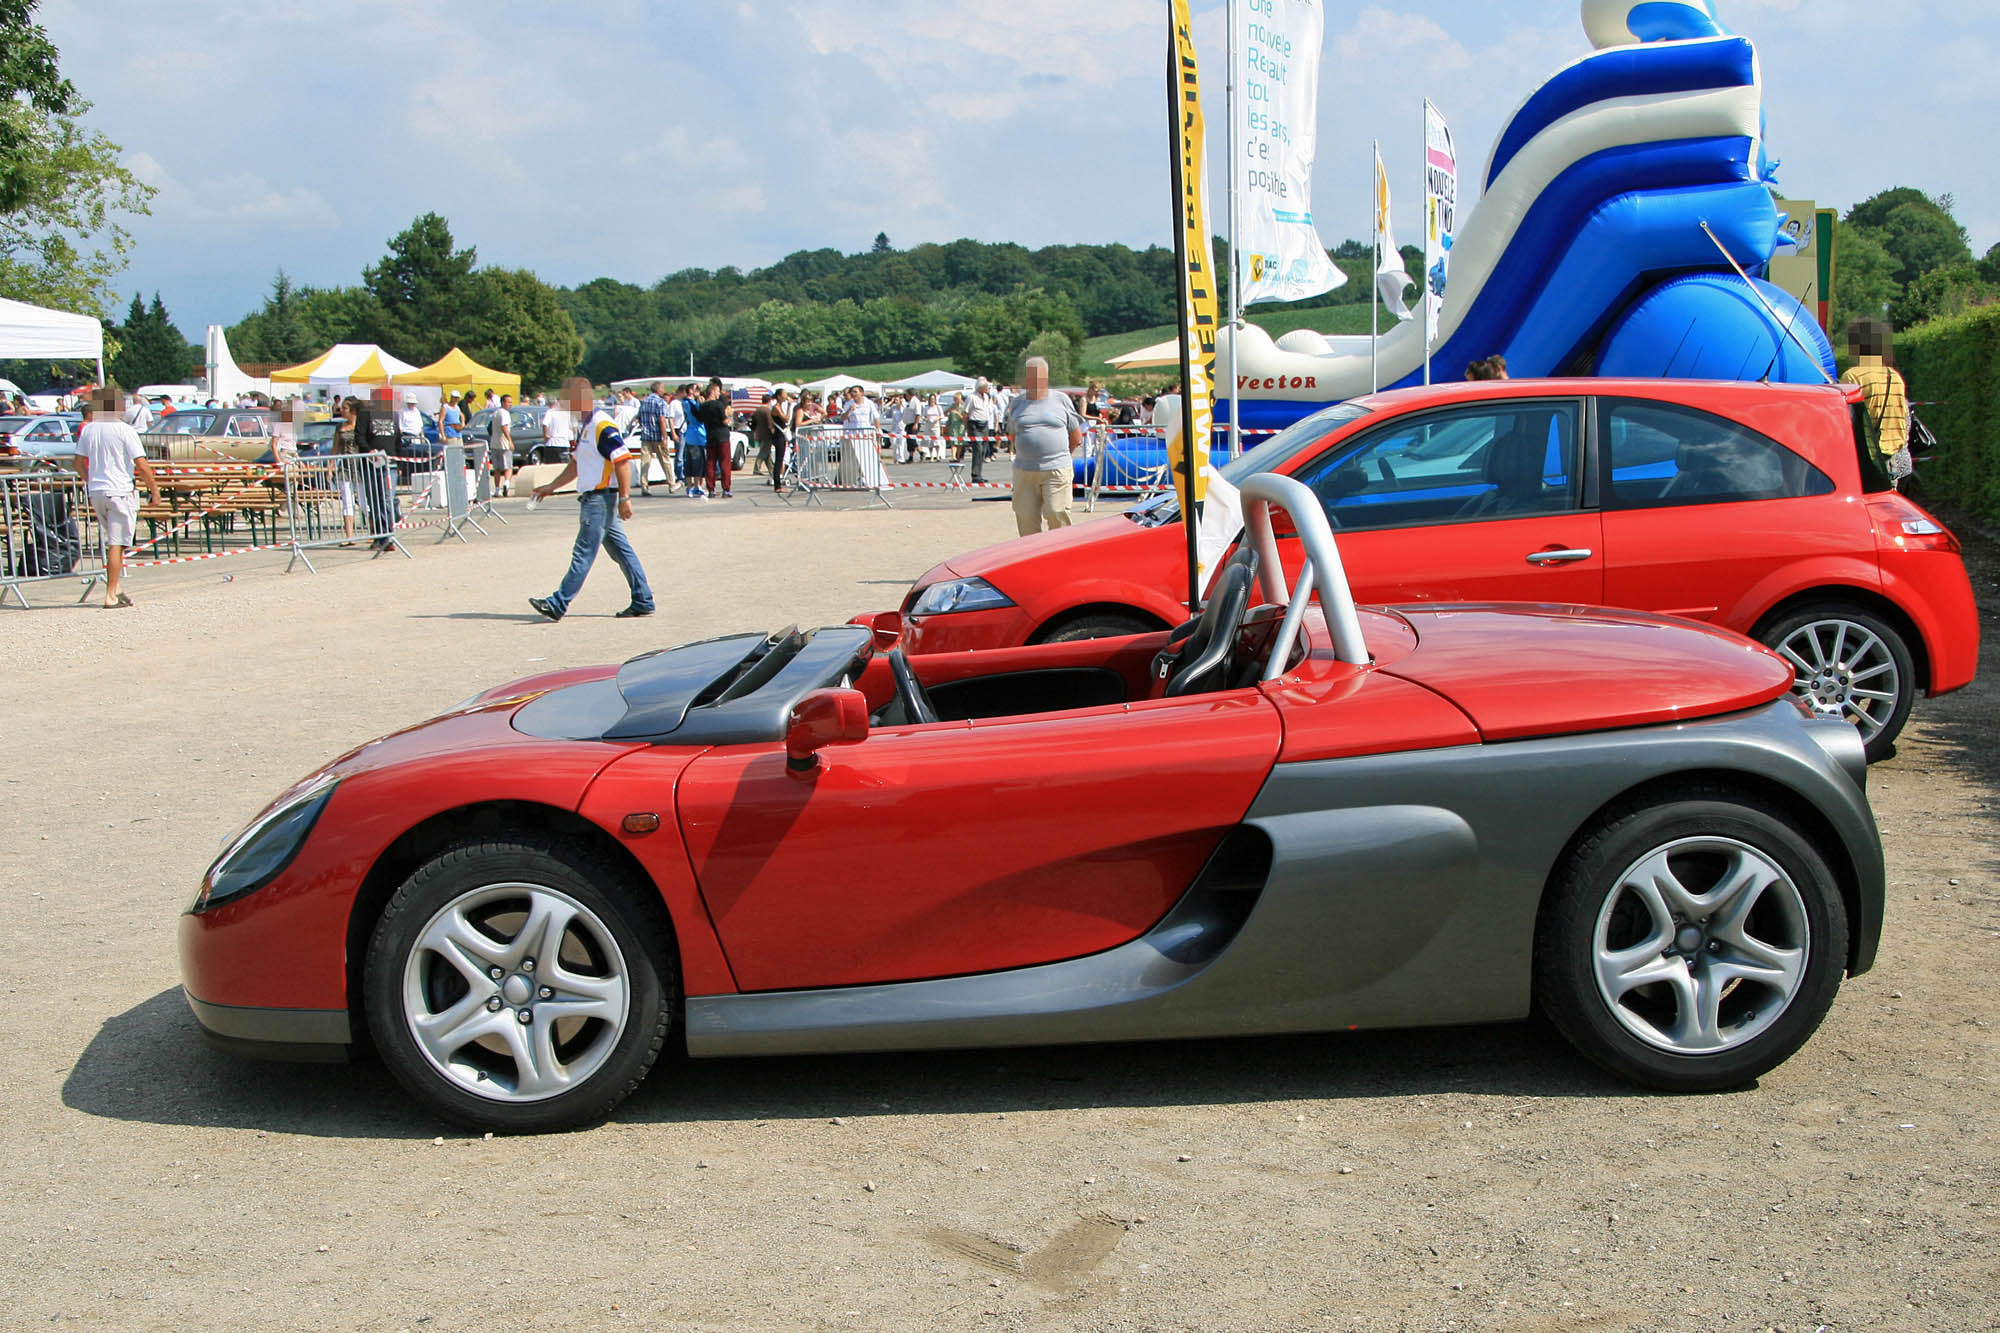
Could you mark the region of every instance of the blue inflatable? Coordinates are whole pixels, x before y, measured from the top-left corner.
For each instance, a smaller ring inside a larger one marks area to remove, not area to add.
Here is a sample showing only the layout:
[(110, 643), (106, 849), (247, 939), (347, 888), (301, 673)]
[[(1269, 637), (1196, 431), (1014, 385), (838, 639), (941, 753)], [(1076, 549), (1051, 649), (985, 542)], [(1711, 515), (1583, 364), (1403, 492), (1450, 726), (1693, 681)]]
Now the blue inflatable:
[[(1458, 227), (1430, 371), (1433, 380), (1460, 380), (1471, 363), (1501, 353), (1516, 377), (1603, 374), (1820, 382), (1833, 365), (1830, 347), (1806, 309), (1762, 280), (1781, 239), (1773, 163), (1766, 152), (1761, 76), (1754, 44), (1726, 29), (1709, 0), (1582, 0), (1582, 23), (1596, 50), (1558, 71), (1531, 94), (1502, 130), (1479, 179), (1482, 196)], [(1237, 332), (1238, 395), (1245, 429), (1279, 429), (1328, 404), (1371, 391), (1377, 366), (1384, 389), (1424, 382), (1421, 318), (1399, 324), (1372, 346), (1369, 337), (1331, 338), (1301, 330), (1275, 340), (1254, 325)], [(1164, 451), (1136, 443), (1127, 458), (1106, 460), (1107, 478), (1143, 473)], [(1222, 450), (1230, 406), (1226, 386), (1219, 396), (1217, 450)], [(1216, 360), (1219, 374), (1229, 365), (1226, 347)]]

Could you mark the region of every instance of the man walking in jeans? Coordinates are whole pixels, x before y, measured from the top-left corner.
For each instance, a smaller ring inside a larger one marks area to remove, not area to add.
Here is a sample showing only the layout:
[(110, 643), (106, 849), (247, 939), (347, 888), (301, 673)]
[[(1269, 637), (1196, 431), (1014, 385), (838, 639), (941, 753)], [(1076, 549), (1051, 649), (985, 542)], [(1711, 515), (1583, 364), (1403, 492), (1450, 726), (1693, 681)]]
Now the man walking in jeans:
[(666, 488), (671, 492), (675, 484), (677, 468), (672, 455), (670, 428), (668, 422), (668, 401), (665, 396), (663, 383), (655, 382), (646, 398), (639, 404), (636, 425), (639, 438), (639, 475), (642, 494), (651, 495), (648, 477), (650, 459), (657, 458), (662, 468)]
[(556, 478), (533, 493), (543, 500), (574, 477), (580, 506), (579, 532), (573, 549), (571, 565), (558, 590), (547, 598), (529, 598), (532, 609), (551, 621), (561, 620), (580, 591), (601, 547), (608, 550), (630, 587), (630, 604), (615, 614), (619, 619), (654, 615), (655, 601), (639, 559), (627, 537), (622, 522), (633, 514), (630, 502), (632, 452), (607, 412), (594, 409), (591, 382), (581, 377), (573, 377), (564, 384), (563, 399), (576, 420), (586, 422), (577, 433), (570, 460)]
[(1024, 380), (1026, 392), (1009, 403), (1005, 417), (1005, 432), (1011, 438), (1014, 455), (1013, 506), (1020, 536), (1041, 532), (1045, 520), (1050, 530), (1071, 525), (1072, 457), (1083, 441), (1082, 422), (1066, 394), (1050, 391), (1048, 364), (1039, 356), (1026, 361)]

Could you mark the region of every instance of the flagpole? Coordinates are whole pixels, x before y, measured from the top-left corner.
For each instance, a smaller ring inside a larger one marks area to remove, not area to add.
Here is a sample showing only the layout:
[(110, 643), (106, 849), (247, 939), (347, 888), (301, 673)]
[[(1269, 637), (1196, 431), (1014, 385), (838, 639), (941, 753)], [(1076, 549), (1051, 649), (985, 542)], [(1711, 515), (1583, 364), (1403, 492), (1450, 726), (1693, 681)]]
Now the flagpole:
[(1236, 0), (1226, 0), (1225, 13), (1228, 30), (1227, 55), (1229, 71), (1226, 83), (1227, 147), (1229, 162), (1228, 181), (1229, 247), (1231, 262), (1228, 369), (1230, 392), (1229, 456), (1233, 459), (1241, 453), (1240, 410), (1240, 380), (1237, 361), (1237, 343), (1243, 323), (1241, 289), (1243, 270), (1238, 247), (1240, 203), (1238, 189), (1237, 97), (1238, 88)]
[(1426, 206), (1426, 241), (1423, 264), (1420, 269), (1418, 286), (1423, 304), (1424, 383), (1427, 387), (1432, 381), (1432, 331), (1431, 295), (1429, 291), (1429, 238), (1436, 224), (1431, 211), (1434, 206), (1430, 193), (1428, 178), (1429, 170), (1428, 128), (1430, 113), (1430, 104), (1427, 98), (1423, 102), (1423, 129), (1420, 161), (1423, 165), (1424, 195)]
[(1373, 141), (1373, 158), (1369, 191), (1373, 204), (1372, 264), (1368, 279), (1371, 296), (1371, 392), (1379, 392), (1379, 309), (1380, 305), (1379, 278), (1381, 267), (1383, 229), (1382, 225), (1381, 182), (1382, 167), (1378, 140)]
[(1186, 230), (1183, 220), (1186, 196), (1181, 145), (1182, 96), (1172, 10), (1170, 6), (1166, 65), (1169, 142), (1172, 171), (1179, 357), (1183, 446), (1180, 471), (1180, 500), (1187, 555), (1188, 606), (1191, 614), (1199, 612), (1201, 602), (1194, 466), (1192, 372)]

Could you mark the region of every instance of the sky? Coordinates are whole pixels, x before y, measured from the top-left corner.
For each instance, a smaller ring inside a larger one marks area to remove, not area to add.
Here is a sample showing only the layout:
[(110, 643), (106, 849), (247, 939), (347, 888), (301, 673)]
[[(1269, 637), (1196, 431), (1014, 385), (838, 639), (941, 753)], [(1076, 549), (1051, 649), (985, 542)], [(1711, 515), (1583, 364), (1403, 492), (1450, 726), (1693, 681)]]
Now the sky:
[[(526, 0), (215, 0), (188, 7), (151, 0), (42, 0), (37, 16), (62, 52), (62, 69), (94, 104), (86, 122), (123, 147), (126, 166), (158, 190), (149, 215), (129, 223), (137, 245), (119, 289), (159, 295), (188, 336), (255, 310), (278, 268), (313, 286), (351, 285), (417, 214), (439, 211), (482, 263), (529, 269), (558, 286), (606, 276), (645, 285), (684, 267), (756, 269), (799, 249), (864, 250), (881, 231), (899, 248), (963, 237), (1023, 243), (1171, 244), (1164, 81), (1166, 0), (588, 0), (565, 6)], [(1988, 0), (1715, 0), (1722, 19), (1760, 45), (1770, 141), (1786, 194), (1843, 208), (1893, 184), (1952, 194), (1978, 254), (2000, 240), (2000, 183), (1982, 139), (2000, 120), (2000, 5)], [(1467, 190), (1512, 109), (1558, 67), (1589, 52), (1576, 0), (1326, 0), (1313, 205), (1325, 244), (1368, 235), (1370, 141), (1382, 139), (1404, 242), (1418, 237), (1422, 99), (1428, 95), (1451, 121)], [(1211, 160), (1221, 162), (1224, 26), (1221, 0), (1195, 0), (1196, 31), (1210, 97)]]

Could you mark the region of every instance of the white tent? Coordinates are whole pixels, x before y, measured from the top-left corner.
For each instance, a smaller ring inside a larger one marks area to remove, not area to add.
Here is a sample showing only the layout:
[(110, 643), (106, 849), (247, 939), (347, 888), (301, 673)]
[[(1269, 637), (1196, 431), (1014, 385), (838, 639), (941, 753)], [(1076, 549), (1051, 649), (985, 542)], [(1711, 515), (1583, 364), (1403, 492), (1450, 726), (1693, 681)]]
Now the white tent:
[(842, 393), (850, 388), (858, 385), (866, 394), (875, 395), (882, 391), (883, 386), (879, 383), (844, 374), (837, 374), (827, 378), (805, 384), (804, 389), (825, 394)]
[[(655, 383), (663, 384), (670, 393), (684, 384), (706, 385), (709, 376), (662, 375), (612, 381), (609, 387), (615, 390), (629, 388), (642, 393)], [(755, 377), (721, 377), (725, 390), (733, 393), (740, 389), (758, 389), (773, 390), (776, 386), (770, 381)]]
[(103, 381), (103, 326), (96, 318), (48, 309), (0, 297), (0, 358), (50, 360), (89, 359), (97, 361), (98, 383)]
[(1176, 338), (1155, 345), (1134, 350), (1112, 358), (1107, 363), (1115, 368), (1126, 369), (1145, 367), (1174, 366), (1179, 365), (1180, 341)]
[(890, 390), (925, 392), (944, 392), (971, 389), (976, 385), (976, 379), (940, 369), (926, 372), (887, 383), (883, 387)]
[(332, 389), (337, 395), (358, 388), (364, 390), (385, 385), (395, 376), (412, 373), (419, 368), (390, 355), (374, 344), (337, 344), (309, 362), (273, 372), (270, 378), (273, 385), (307, 385)]
[(209, 395), (220, 402), (229, 403), (245, 393), (255, 392), (270, 397), (272, 388), (270, 379), (252, 377), (239, 370), (229, 350), (224, 329), (219, 325), (209, 325), (205, 337), (205, 360)]

